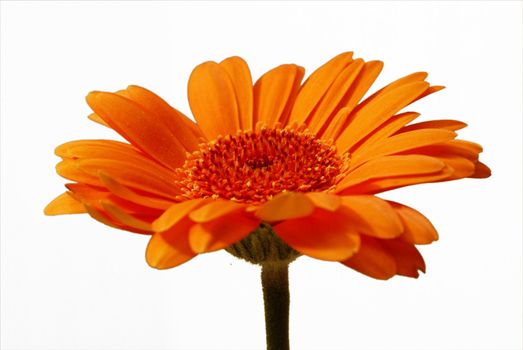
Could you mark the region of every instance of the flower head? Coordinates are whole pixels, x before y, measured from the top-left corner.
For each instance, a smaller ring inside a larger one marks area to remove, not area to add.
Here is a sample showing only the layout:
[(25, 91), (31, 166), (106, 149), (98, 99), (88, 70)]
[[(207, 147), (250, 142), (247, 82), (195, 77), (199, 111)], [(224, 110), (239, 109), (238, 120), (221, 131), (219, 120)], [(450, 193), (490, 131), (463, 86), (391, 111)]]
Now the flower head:
[(485, 178), (491, 171), (477, 159), (482, 147), (472, 142), (457, 139), (456, 131), (467, 125), (456, 120), (437, 120), (415, 123), (418, 113), (401, 111), (415, 101), (441, 89), (426, 82), (427, 73), (415, 73), (397, 80), (363, 99), (382, 69), (383, 63), (352, 58), (352, 53), (341, 53), (319, 68), (302, 84), (304, 68), (286, 63), (267, 72), (253, 85), (248, 65), (240, 57), (231, 57), (219, 63), (205, 62), (194, 69), (188, 84), (189, 101), (196, 123), (146, 89), (134, 85), (115, 93), (91, 92), (86, 99), (94, 113), (89, 118), (113, 129), (130, 143), (105, 140), (85, 140), (69, 142), (58, 147), (55, 153), (63, 159), (57, 166), (58, 174), (74, 182), (66, 184), (67, 191), (49, 204), (45, 211), (48, 215), (86, 213), (104, 224), (129, 231), (152, 235), (145, 255), (150, 266), (162, 269), (176, 266), (202, 253), (223, 249), (251, 261), (257, 261), (252, 251), (276, 242), (277, 249), (262, 256), (274, 259), (292, 259), (301, 254), (324, 260), (338, 261), (373, 278), (386, 279), (397, 274), (414, 277), (426, 267), (415, 245), (432, 243), (438, 236), (430, 221), (417, 211), (407, 206), (379, 198), (376, 194), (397, 188), (416, 184), (454, 180), (467, 177)]

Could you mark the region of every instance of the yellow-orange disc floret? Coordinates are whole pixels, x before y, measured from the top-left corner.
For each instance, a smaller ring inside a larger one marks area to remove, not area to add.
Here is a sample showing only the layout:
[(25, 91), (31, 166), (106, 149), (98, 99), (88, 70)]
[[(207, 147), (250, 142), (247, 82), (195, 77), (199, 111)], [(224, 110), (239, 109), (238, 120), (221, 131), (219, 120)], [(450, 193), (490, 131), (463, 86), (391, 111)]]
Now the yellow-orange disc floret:
[(348, 167), (349, 159), (348, 155), (339, 155), (335, 146), (317, 138), (306, 130), (302, 131), (294, 128), (262, 128), (257, 131), (240, 131), (235, 135), (228, 135), (211, 142), (201, 145), (201, 149), (192, 153), (188, 158), (182, 168), (178, 169), (178, 179), (176, 186), (182, 190), (186, 198), (221, 198), (246, 203), (261, 203), (284, 191), (307, 192), (331, 190)]

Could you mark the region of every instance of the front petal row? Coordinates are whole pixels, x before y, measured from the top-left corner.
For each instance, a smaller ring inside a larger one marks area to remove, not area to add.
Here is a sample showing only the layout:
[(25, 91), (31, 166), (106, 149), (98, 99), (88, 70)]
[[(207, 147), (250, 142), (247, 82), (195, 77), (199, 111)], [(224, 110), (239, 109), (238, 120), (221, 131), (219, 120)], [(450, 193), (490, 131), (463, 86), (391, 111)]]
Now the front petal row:
[(263, 222), (271, 224), (279, 237), (287, 244), (302, 254), (321, 260), (338, 261), (355, 270), (377, 279), (387, 279), (395, 275), (418, 276), (418, 270), (424, 271), (425, 265), (414, 244), (429, 244), (438, 239), (438, 234), (429, 220), (419, 212), (407, 206), (370, 195), (359, 195), (341, 196), (320, 192), (303, 193), (285, 192), (276, 196), (271, 200), (257, 207), (225, 200), (196, 199), (175, 203), (162, 213), (157, 209), (140, 206), (103, 189), (77, 184), (68, 184), (69, 192), (62, 194), (45, 209), (49, 215), (81, 213), (87, 212), (95, 219), (112, 227), (152, 235), (146, 253), (146, 260), (150, 266), (160, 269), (172, 268), (190, 260), (198, 254), (223, 249), (245, 238)]
[[(196, 199), (187, 204), (183, 202), (175, 204), (170, 208), (151, 225), (155, 232), (151, 238), (146, 253), (147, 262), (152, 267), (160, 269), (172, 268), (189, 260), (198, 254), (223, 249), (245, 238), (263, 222), (271, 224), (279, 237), (290, 246), (302, 254), (321, 260), (338, 261), (349, 267), (366, 275), (379, 279), (387, 279), (395, 275), (418, 276), (418, 271), (425, 271), (423, 259), (414, 244), (427, 244), (438, 239), (436, 231), (428, 219), (413, 209), (398, 203), (383, 200), (371, 195), (338, 196), (325, 193), (298, 193), (286, 192), (259, 206), (255, 211), (250, 204), (241, 204), (223, 200)], [(279, 206), (281, 211), (276, 216), (275, 203)], [(290, 210), (291, 207), (308, 208), (300, 210)], [(368, 220), (372, 216), (378, 216), (380, 220)]]

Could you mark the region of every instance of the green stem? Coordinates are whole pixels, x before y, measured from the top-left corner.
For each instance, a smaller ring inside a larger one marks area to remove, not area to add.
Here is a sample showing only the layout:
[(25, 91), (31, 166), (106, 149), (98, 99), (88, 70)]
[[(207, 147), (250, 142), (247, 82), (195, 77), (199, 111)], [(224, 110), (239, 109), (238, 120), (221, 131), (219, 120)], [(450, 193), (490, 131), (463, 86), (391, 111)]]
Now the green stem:
[(265, 312), (266, 334), (267, 350), (289, 350), (289, 304), (290, 300), (288, 278), (288, 263), (284, 262), (276, 263), (275, 262), (262, 264), (261, 274)]

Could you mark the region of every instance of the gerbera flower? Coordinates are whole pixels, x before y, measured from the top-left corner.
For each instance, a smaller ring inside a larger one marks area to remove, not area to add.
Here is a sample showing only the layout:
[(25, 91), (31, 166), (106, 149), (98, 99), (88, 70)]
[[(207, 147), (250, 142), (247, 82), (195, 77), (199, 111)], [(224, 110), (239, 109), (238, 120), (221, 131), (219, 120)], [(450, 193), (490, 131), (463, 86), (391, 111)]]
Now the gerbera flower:
[(124, 230), (151, 235), (146, 254), (148, 265), (161, 269), (176, 267), (201, 253), (224, 249), (251, 262), (289, 261), (302, 254), (318, 259), (338, 262), (374, 278), (387, 279), (395, 275), (416, 277), (426, 266), (415, 245), (432, 243), (439, 237), (428, 219), (413, 208), (377, 197), (381, 192), (421, 183), (488, 177), (491, 170), (477, 159), (482, 147), (472, 142), (457, 139), (457, 131), (467, 125), (456, 120), (437, 120), (413, 123), (419, 113), (401, 111), (415, 101), (441, 89), (426, 82), (427, 73), (414, 73), (393, 82), (361, 101), (381, 71), (383, 62), (353, 59), (352, 53), (343, 53), (333, 58), (310, 75), (303, 85), (304, 68), (293, 64), (285, 64), (268, 71), (253, 84), (247, 64), (240, 57), (231, 57), (219, 63), (205, 62), (194, 69), (188, 82), (188, 98), (196, 123), (146, 89), (134, 85), (117, 92), (91, 92), (86, 100), (94, 112), (89, 118), (110, 127), (130, 143), (107, 140), (85, 140), (68, 142), (58, 147), (55, 153), (63, 159), (57, 166), (57, 173), (73, 182), (66, 185), (67, 191), (51, 202), (44, 211), (48, 215), (86, 213), (104, 224)]

